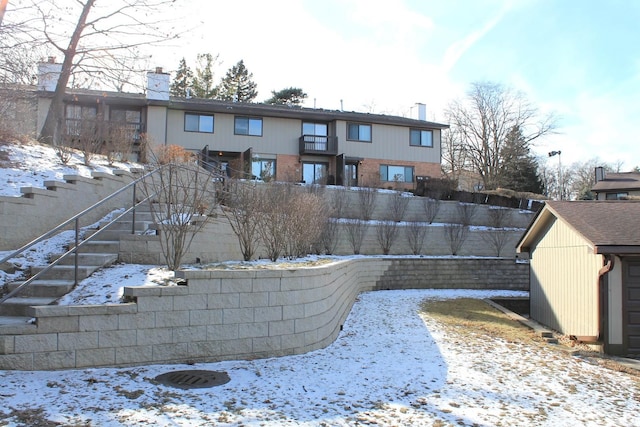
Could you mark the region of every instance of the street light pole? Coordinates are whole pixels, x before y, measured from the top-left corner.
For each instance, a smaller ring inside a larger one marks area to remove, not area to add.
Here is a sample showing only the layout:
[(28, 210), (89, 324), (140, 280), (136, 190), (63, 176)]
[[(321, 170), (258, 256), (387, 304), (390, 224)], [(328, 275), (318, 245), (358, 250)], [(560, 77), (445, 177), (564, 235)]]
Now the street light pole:
[(554, 157), (556, 154), (558, 157), (558, 174), (559, 194), (559, 199), (563, 201), (563, 195), (564, 189), (562, 173), (561, 166), (561, 151), (552, 151), (548, 153), (549, 158), (550, 157)]

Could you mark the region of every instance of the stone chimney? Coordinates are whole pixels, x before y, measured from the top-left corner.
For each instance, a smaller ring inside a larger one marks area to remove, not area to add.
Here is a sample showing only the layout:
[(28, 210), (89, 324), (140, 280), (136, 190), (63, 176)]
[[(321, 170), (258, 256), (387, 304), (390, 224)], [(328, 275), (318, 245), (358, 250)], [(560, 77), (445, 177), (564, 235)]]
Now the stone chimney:
[(62, 64), (56, 62), (56, 57), (50, 56), (47, 61), (38, 63), (37, 82), (37, 88), (38, 90), (54, 92), (62, 70)]
[(170, 74), (163, 72), (162, 67), (156, 67), (154, 71), (149, 71), (147, 74), (147, 85), (146, 98), (150, 100), (155, 100), (168, 101), (170, 92)]

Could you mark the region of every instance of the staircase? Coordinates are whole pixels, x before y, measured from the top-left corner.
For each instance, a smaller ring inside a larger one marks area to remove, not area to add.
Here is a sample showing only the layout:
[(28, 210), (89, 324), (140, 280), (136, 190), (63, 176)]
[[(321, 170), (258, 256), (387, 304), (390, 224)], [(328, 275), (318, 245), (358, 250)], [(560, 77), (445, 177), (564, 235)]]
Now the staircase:
[[(77, 282), (80, 282), (98, 270), (116, 262), (118, 258), (120, 236), (134, 232), (138, 234), (144, 233), (152, 222), (152, 213), (146, 208), (141, 206), (136, 209), (134, 226), (133, 221), (133, 216), (130, 212), (118, 220), (110, 224), (106, 221), (99, 224), (98, 228), (86, 232), (85, 239), (94, 236), (78, 249)], [(26, 323), (29, 319), (27, 311), (29, 306), (51, 305), (74, 288), (76, 275), (75, 254), (70, 254), (16, 294), (0, 305), (0, 325)], [(11, 292), (24, 282), (19, 281), (6, 284), (6, 291)], [(44, 270), (47, 266), (31, 267), (30, 277)], [(50, 261), (53, 262), (63, 254), (52, 254)]]

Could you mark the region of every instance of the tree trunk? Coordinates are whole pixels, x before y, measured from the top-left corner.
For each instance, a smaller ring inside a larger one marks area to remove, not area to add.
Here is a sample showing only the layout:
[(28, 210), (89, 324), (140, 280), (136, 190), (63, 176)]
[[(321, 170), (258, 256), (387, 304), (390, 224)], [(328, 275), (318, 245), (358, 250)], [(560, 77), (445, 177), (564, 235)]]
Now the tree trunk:
[(85, 27), (88, 15), (96, 0), (87, 0), (84, 6), (73, 33), (68, 46), (64, 52), (64, 58), (60, 75), (54, 93), (39, 139), (41, 142), (53, 145), (58, 145), (60, 141), (61, 126), (63, 117), (64, 97), (73, 66), (73, 60), (76, 54), (78, 45)]

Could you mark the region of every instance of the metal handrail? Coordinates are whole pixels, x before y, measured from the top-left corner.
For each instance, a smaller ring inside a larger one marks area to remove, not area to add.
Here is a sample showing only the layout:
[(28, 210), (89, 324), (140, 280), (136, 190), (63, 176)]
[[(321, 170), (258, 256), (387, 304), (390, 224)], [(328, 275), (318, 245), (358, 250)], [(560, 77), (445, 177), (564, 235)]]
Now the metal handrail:
[[(75, 254), (74, 269), (74, 285), (77, 284), (78, 270), (78, 249), (92, 240), (103, 231), (107, 229), (126, 214), (133, 211), (132, 229), (130, 234), (135, 234), (135, 209), (141, 204), (147, 201), (155, 195), (151, 195), (136, 203), (137, 191), (136, 193), (137, 184), (151, 176), (160, 172), (166, 165), (155, 169), (121, 188), (103, 199), (70, 218), (37, 238), (29, 242), (0, 260), (1, 264), (21, 254), (36, 244), (50, 237), (59, 231), (74, 223), (75, 241), (73, 247), (66, 252), (54, 261), (50, 263), (42, 270), (28, 279), (13, 290), (0, 298), (0, 305), (40, 277), (71, 254)], [(106, 225), (86, 239), (80, 242), (80, 228), (79, 221), (83, 216), (99, 207), (108, 201), (126, 191), (133, 186), (133, 197), (132, 206), (113, 219)]]

